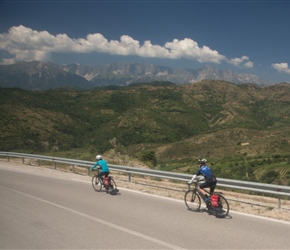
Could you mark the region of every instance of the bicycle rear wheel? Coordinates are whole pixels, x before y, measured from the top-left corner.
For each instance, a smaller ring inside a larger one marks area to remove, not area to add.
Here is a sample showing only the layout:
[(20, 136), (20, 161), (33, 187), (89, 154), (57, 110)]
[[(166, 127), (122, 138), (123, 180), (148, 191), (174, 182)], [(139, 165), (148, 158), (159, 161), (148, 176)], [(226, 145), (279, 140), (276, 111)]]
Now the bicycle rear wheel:
[(200, 208), (201, 204), (201, 200), (199, 196), (196, 192), (197, 191), (191, 190), (187, 190), (189, 191), (186, 191), (184, 198), (185, 203), (188, 209), (189, 210), (194, 211), (198, 211)]
[(229, 211), (229, 206), (228, 202), (225, 197), (220, 194), (219, 195), (219, 205), (218, 207), (214, 207), (212, 208), (214, 213), (216, 217), (220, 218), (224, 218), (228, 215)]
[(108, 177), (110, 178), (109, 183), (109, 185), (108, 186), (104, 186), (106, 190), (107, 194), (108, 193), (114, 194), (111, 192), (116, 192), (117, 190), (117, 186), (113, 178), (112, 177)]
[(111, 176), (109, 188), (110, 190), (115, 189), (117, 189), (117, 186), (113, 178)]
[(103, 184), (101, 179), (96, 175), (95, 174), (92, 178), (92, 185), (95, 191), (99, 191), (97, 192), (101, 191), (102, 187)]

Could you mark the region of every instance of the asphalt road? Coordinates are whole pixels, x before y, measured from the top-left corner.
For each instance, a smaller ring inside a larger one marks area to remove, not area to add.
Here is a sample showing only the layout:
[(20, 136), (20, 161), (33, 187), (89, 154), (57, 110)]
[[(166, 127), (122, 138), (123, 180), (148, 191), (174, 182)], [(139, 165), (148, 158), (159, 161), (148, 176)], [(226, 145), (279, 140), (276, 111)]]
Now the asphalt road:
[(120, 195), (113, 196), (103, 192), (99, 193), (94, 191), (89, 181), (81, 179), (78, 175), (65, 173), (51, 174), (54, 170), (46, 171), (40, 168), (30, 169), (11, 167), (2, 163), (0, 167), (0, 248), (5, 249), (289, 249), (290, 223), (230, 212), (230, 217), (223, 219), (218, 219), (206, 212), (191, 212), (187, 210), (183, 202), (140, 193), (120, 188)]

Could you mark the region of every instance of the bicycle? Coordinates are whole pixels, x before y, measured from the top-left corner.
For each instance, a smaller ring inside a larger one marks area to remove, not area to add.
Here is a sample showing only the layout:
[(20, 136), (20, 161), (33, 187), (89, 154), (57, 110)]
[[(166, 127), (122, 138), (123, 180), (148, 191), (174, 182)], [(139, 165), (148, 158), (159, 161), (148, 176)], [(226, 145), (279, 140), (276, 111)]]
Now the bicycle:
[[(104, 186), (104, 189), (105, 187), (107, 193), (108, 193), (114, 190), (117, 190), (117, 186), (112, 176), (108, 176), (107, 178), (109, 179), (104, 178), (104, 176), (99, 177), (100, 170), (98, 168), (97, 171), (92, 178), (92, 185), (95, 191), (100, 192)], [(94, 171), (93, 169), (92, 171)]]
[[(216, 217), (220, 218), (224, 218), (228, 215), (229, 211), (229, 206), (228, 202), (224, 196), (220, 193), (219, 192), (215, 192), (211, 195), (207, 190), (203, 190), (207, 192), (210, 199), (209, 201), (205, 203), (208, 211), (215, 215)], [(185, 192), (184, 200), (188, 210), (193, 211), (199, 211), (201, 206), (201, 199), (204, 200), (204, 196), (198, 189), (198, 182), (200, 182), (200, 180), (198, 180), (193, 182), (195, 186), (191, 191), (190, 187), (190, 183), (189, 185), (189, 189)]]

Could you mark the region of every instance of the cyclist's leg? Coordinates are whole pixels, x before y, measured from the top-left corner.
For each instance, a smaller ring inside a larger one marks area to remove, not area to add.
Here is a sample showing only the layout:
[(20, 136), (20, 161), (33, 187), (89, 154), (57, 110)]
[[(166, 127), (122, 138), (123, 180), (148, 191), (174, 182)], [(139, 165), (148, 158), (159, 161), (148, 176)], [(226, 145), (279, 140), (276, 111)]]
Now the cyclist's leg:
[(199, 185), (201, 186), (198, 187), (200, 192), (204, 195), (203, 196), (207, 198), (208, 197), (208, 193), (203, 189), (206, 188), (210, 188), (210, 183), (206, 182), (203, 183)]
[(104, 172), (100, 172), (98, 175), (98, 176), (102, 182), (103, 186), (105, 182), (104, 176), (105, 178), (106, 173)]
[(211, 196), (214, 192), (217, 182), (218, 181), (215, 181), (211, 183), (210, 190), (210, 194)]
[[(98, 175), (102, 176), (100, 177), (103, 178), (103, 179), (108, 177), (109, 176), (109, 172), (102, 172)], [(104, 181), (104, 185), (107, 190), (109, 187), (109, 186), (105, 184), (105, 179)]]
[(108, 177), (109, 173), (110, 172), (100, 172), (98, 176), (100, 177), (105, 176), (103, 177)]

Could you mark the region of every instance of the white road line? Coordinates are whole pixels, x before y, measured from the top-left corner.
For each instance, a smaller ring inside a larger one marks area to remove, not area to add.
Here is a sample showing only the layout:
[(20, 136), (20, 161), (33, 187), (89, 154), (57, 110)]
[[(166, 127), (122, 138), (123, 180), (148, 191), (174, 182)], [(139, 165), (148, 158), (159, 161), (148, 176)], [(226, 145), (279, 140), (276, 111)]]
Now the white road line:
[(75, 214), (86, 218), (91, 220), (108, 226), (127, 233), (137, 237), (143, 238), (142, 239), (150, 241), (171, 249), (183, 249), (183, 248), (157, 239), (143, 234), (126, 228), (106, 221), (86, 214), (72, 209), (43, 199), (38, 197), (34, 196), (15, 190), (2, 186), (0, 187), (10, 191), (30, 198), (39, 201), (53, 206), (70, 212)]
[[(271, 221), (290, 225), (290, 222), (288, 221), (271, 218), (257, 215), (254, 215), (246, 213), (235, 211), (230, 209), (230, 214), (236, 214), (243, 215), (245, 216), (258, 218), (263, 220), (267, 220)], [(160, 196), (158, 195), (150, 194), (140, 191), (138, 191), (130, 189), (122, 188), (118, 187), (119, 190), (127, 190), (125, 191), (140, 193), (140, 194), (152, 196), (175, 201), (180, 202), (184, 202), (183, 200), (179, 200), (167, 197)], [(81, 180), (74, 178), (70, 178), (71, 180), (76, 181), (88, 183), (91, 183), (91, 181)], [(25, 170), (14, 167), (9, 167), (8, 169), (19, 170), (17, 171), (21, 170), (23, 171)], [(5, 167), (0, 166), (1, 169), (6, 169), (7, 171), (7, 167), (5, 165)], [(51, 177), (49, 176), (45, 175), (48, 177)]]

